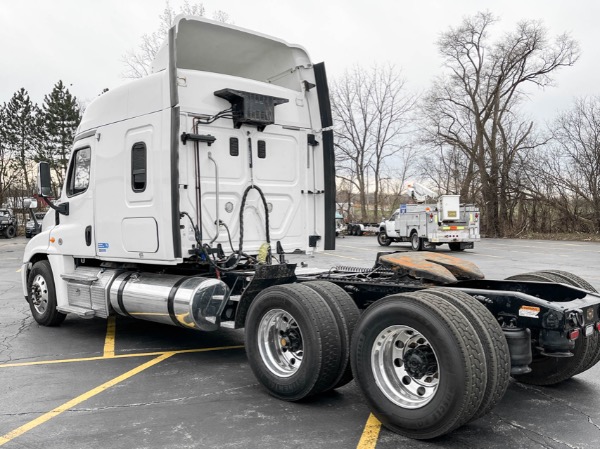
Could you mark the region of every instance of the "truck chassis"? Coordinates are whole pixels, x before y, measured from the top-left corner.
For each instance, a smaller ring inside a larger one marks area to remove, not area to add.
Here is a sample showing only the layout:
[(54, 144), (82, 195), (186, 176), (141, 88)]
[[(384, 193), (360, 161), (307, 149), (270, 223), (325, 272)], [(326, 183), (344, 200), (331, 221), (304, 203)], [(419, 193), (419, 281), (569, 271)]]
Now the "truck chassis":
[[(299, 269), (279, 254), (279, 263), (257, 264), (249, 260), (234, 270), (220, 272), (215, 267), (198, 275), (198, 267), (187, 266), (157, 273), (142, 272), (140, 267), (116, 267), (110, 264), (79, 265), (71, 275), (67, 275), (69, 300), (87, 298), (101, 307), (92, 313), (81, 307), (80, 317), (123, 315), (206, 331), (245, 327), (247, 356), (254, 374), (271, 395), (291, 402), (339, 388), (355, 378), (375, 416), (389, 429), (411, 438), (428, 439), (442, 435), (489, 412), (502, 398), (512, 375), (517, 381), (537, 385), (557, 384), (594, 366), (600, 358), (600, 296), (590, 284), (570, 273), (553, 270), (522, 274), (505, 280), (486, 280), (476, 266), (466, 261), (437, 253), (379, 253), (374, 268), (333, 267), (329, 270)], [(35, 320), (42, 325), (59, 325), (68, 311), (57, 306), (50, 264), (43, 259), (33, 265), (28, 276), (28, 300)]]

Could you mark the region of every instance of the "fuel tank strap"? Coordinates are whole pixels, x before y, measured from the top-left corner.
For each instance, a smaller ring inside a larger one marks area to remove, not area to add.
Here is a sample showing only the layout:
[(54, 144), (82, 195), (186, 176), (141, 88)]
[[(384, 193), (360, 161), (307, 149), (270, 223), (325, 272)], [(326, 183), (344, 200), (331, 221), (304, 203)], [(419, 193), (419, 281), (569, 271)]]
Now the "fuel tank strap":
[(133, 276), (134, 272), (132, 272), (125, 276), (122, 280), (119, 286), (117, 296), (117, 301), (122, 313), (129, 317), (134, 318), (126, 309), (124, 305), (123, 296), (123, 292), (126, 285), (129, 279)]
[(183, 277), (177, 281), (172, 287), (169, 293), (167, 300), (167, 309), (169, 316), (175, 326), (186, 327), (178, 320), (174, 310), (174, 300), (177, 292), (181, 284), (189, 278)]

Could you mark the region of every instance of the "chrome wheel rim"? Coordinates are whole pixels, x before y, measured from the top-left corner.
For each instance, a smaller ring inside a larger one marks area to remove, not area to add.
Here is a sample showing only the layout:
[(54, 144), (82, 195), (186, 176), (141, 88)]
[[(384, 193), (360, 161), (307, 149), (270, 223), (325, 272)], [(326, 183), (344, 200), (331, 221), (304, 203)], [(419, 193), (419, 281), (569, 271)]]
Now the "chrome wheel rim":
[(297, 322), (291, 314), (281, 309), (273, 309), (266, 313), (262, 318), (258, 327), (258, 346), (261, 357), (265, 365), (271, 373), (279, 377), (286, 378), (295, 374), (299, 369), (302, 363), (303, 355), (303, 345), (302, 334)]
[(390, 401), (400, 407), (408, 409), (416, 409), (424, 406), (433, 399), (438, 389), (440, 377), (440, 373), (437, 356), (428, 340), (418, 331), (408, 326), (400, 325), (393, 325), (380, 332), (374, 342), (371, 353), (371, 360), (372, 370), (377, 386)]
[(44, 314), (48, 307), (48, 286), (44, 277), (38, 274), (35, 277), (32, 283), (31, 292), (31, 300), (34, 307), (36, 311), (40, 314)]

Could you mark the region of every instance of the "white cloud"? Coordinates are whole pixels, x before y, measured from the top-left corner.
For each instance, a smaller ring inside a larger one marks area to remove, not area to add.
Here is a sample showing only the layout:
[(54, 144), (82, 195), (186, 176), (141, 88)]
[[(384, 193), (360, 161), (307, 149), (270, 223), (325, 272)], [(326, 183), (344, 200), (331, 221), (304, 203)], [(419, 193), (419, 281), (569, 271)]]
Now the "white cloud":
[[(325, 60), (330, 78), (337, 76), (354, 63), (391, 62), (401, 67), (410, 87), (422, 91), (441, 68), (435, 45), (439, 33), (458, 23), (464, 16), (488, 9), (503, 19), (497, 30), (512, 28), (520, 19), (542, 19), (553, 36), (568, 30), (580, 43), (584, 54), (576, 66), (562, 70), (557, 76), (557, 87), (541, 92), (536, 91), (527, 110), (539, 118), (550, 118), (556, 109), (568, 107), (573, 95), (592, 95), (598, 93), (595, 79), (600, 67), (597, 44), (600, 40), (600, 29), (594, 22), (600, 15), (600, 4), (592, 0), (566, 2), (559, 0), (499, 1), (479, 0), (445, 0), (431, 1), (373, 0), (369, 2), (354, 0), (254, 0), (204, 0), (208, 15), (219, 9), (229, 13), (236, 25), (256, 30), (304, 46), (315, 62)], [(40, 102), (57, 80), (62, 79), (80, 99), (92, 99), (105, 87), (113, 87), (123, 82), (121, 57), (127, 50), (136, 46), (142, 34), (154, 31), (158, 24), (158, 17), (165, 5), (164, 0), (105, 0), (101, 2), (89, 0), (22, 0), (18, 1), (0, 0), (0, 45), (2, 57), (0, 76), (0, 101), (8, 101), (14, 92), (21, 87), (28, 89), (34, 100)], [(183, 2), (174, 0), (170, 2), (176, 8)]]

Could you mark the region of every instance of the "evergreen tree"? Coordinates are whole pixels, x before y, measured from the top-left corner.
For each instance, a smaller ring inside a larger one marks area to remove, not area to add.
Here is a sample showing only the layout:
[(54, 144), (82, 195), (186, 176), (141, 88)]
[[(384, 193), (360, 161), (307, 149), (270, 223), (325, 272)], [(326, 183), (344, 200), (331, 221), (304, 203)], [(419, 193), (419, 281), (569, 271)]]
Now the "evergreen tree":
[(43, 124), (40, 120), (41, 116), (39, 107), (32, 102), (27, 91), (22, 88), (15, 93), (11, 99), (4, 107), (4, 124), (3, 128), (4, 144), (11, 157), (11, 169), (18, 173), (22, 182), (20, 187), (24, 187), (29, 196), (32, 191), (32, 173), (34, 169), (32, 162), (35, 156), (43, 134)]
[(6, 122), (6, 103), (0, 106), (0, 206), (4, 204), (8, 198), (9, 191), (13, 186), (18, 177), (16, 172), (13, 167), (13, 163), (14, 161), (12, 149), (8, 143), (9, 137), (7, 133)]
[(81, 115), (77, 100), (68, 90), (62, 81), (58, 81), (50, 94), (45, 96), (42, 110), (44, 137), (44, 144), (39, 147), (36, 157), (38, 161), (48, 162), (55, 175), (56, 185), (54, 185), (55, 197), (57, 193), (57, 186), (62, 186), (67, 167), (74, 136), (80, 121)]

